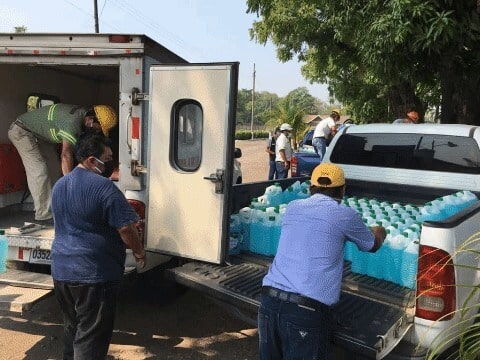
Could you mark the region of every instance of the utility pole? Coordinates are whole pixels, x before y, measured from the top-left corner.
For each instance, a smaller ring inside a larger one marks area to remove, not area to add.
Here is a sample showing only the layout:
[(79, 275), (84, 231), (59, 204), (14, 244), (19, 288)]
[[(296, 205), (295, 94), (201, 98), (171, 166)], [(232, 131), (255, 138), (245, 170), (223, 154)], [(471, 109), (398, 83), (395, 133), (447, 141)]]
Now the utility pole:
[(255, 64), (254, 62), (253, 73), (253, 83), (252, 96), (252, 100), (251, 119), (251, 140), (255, 139), (254, 138), (253, 126), (254, 120), (254, 108), (255, 90), (255, 77), (256, 73), (255, 68)]
[(99, 33), (98, 13), (98, 9), (97, 0), (94, 0), (94, 9), (95, 27), (95, 33)]

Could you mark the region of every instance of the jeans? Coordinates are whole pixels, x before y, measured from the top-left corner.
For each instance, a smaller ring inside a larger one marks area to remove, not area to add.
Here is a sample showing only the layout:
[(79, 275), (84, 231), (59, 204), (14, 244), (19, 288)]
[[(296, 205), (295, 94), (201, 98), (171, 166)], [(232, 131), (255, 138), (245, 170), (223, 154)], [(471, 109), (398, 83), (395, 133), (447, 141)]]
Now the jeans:
[(293, 303), (287, 302), (274, 298), (265, 295), (261, 295), (261, 302), (258, 317), (259, 339), (259, 359), (264, 360), (276, 360), (313, 359), (324, 360), (329, 358), (333, 318), (330, 310), (315, 311), (305, 308)]
[(274, 178), (276, 179), (278, 178), (277, 173), (276, 164), (275, 159), (270, 159), (269, 162), (269, 169), (268, 180), (273, 180)]
[(113, 282), (89, 284), (83, 283), (71, 283), (54, 280), (55, 295), (63, 313), (64, 327), (64, 340), (63, 359), (88, 360), (102, 360), (106, 359), (113, 329), (117, 295), (119, 283)]
[(276, 162), (277, 179), (283, 179), (288, 177), (288, 174), (289, 168), (285, 168), (284, 163), (285, 162)]
[(325, 153), (326, 149), (326, 139), (322, 137), (317, 137), (312, 140), (312, 144), (315, 150), (315, 151), (320, 158), (320, 162), (321, 162)]

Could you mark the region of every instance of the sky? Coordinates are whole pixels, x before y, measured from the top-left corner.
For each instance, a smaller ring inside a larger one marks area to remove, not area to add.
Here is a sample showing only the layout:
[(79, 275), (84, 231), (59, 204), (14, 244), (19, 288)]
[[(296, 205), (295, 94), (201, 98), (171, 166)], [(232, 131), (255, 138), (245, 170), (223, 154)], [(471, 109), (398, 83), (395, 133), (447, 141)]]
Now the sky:
[[(275, 47), (271, 44), (262, 45), (250, 40), (249, 29), (257, 18), (255, 14), (247, 14), (246, 0), (97, 0), (99, 19), (99, 32), (104, 33), (118, 33), (145, 34), (175, 53), (190, 62), (221, 62), (240, 61), (239, 89), (253, 89), (253, 71), (255, 63), (255, 92), (267, 91), (283, 97), (298, 87), (306, 87), (311, 95), (323, 101), (328, 102), (327, 86), (323, 84), (311, 84), (301, 76), (301, 64), (294, 60), (282, 64), (276, 57)], [(54, 32), (95, 33), (94, 0), (1, 0), (0, 5), (0, 32), (13, 32), (15, 26), (26, 26), (28, 32)]]

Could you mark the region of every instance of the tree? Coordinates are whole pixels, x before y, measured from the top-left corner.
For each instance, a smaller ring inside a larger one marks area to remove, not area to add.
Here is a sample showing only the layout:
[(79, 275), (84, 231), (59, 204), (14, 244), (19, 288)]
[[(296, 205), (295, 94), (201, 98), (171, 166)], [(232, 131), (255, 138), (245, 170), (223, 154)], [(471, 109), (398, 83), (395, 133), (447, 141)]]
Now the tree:
[(315, 109), (315, 99), (308, 92), (307, 88), (297, 88), (289, 93), (287, 96), (279, 101), (277, 107), (274, 108), (270, 114), (270, 118), (267, 124), (273, 128), (279, 126), (284, 123), (289, 123), (292, 127), (292, 135), (294, 148), (297, 148), (297, 142), (298, 136), (304, 132), (306, 125), (303, 121), (303, 116), (310, 113), (311, 109)]
[(248, 12), (261, 16), (260, 20), (252, 23), (251, 38), (263, 44), (270, 40), (277, 46), (277, 57), (284, 62), (296, 58), (303, 63), (302, 73), (309, 81), (324, 83), (328, 82), (330, 94), (351, 109), (352, 115), (361, 121), (376, 122), (385, 122), (404, 115), (408, 107), (415, 106), (422, 116), (428, 108), (441, 106), (441, 122), (480, 124), (480, 108), (475, 103), (480, 84), (480, 4), (472, 0), (349, 0), (339, 1), (317, 0), (303, 0), (283, 2), (276, 0), (247, 0)]
[(14, 27), (14, 32), (17, 33), (26, 33), (27, 29), (27, 27), (22, 25), (23, 26), (18, 26)]

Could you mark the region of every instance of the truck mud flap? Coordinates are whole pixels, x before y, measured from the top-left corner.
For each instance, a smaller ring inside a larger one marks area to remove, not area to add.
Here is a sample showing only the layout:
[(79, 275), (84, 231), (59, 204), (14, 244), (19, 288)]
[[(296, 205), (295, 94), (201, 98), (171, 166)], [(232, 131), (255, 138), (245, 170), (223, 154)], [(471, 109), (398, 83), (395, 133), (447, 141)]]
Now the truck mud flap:
[(51, 275), (11, 269), (7, 269), (5, 273), (0, 274), (0, 310), (19, 312), (21, 313), (30, 309), (37, 302), (53, 294), (53, 282)]
[[(336, 324), (334, 334), (334, 341), (337, 345), (354, 353), (373, 359), (382, 359), (398, 344), (412, 325), (413, 318), (407, 315), (405, 308), (375, 301), (349, 293), (343, 292), (340, 301), (335, 307)], [(166, 270), (166, 274), (169, 279), (199, 291), (210, 297), (214, 298), (253, 313), (258, 312), (262, 280), (267, 271), (267, 267), (252, 263), (244, 263), (233, 265), (215, 265), (197, 262), (190, 262), (180, 267)]]

